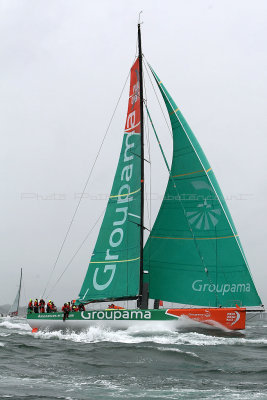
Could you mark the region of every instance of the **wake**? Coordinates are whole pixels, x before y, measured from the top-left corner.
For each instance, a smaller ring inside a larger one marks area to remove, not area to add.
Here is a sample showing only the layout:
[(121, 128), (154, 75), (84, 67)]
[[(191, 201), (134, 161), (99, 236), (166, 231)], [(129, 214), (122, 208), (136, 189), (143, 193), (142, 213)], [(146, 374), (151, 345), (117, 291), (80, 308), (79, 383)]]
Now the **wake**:
[(229, 334), (213, 330), (208, 327), (192, 330), (192, 326), (183, 325), (180, 330), (172, 330), (164, 326), (164, 322), (152, 327), (132, 327), (126, 330), (113, 331), (99, 327), (91, 327), (84, 331), (78, 332), (69, 330), (65, 331), (39, 331), (33, 334), (30, 327), (23, 318), (15, 318), (5, 317), (0, 319), (0, 336), (6, 336), (12, 333), (30, 335), (36, 340), (40, 339), (47, 340), (59, 340), (68, 341), (76, 343), (98, 343), (103, 342), (128, 344), (154, 343), (160, 345), (206, 346), (237, 345), (254, 345), (256, 344), (267, 345), (267, 338), (262, 338), (256, 339), (243, 337), (245, 335)]

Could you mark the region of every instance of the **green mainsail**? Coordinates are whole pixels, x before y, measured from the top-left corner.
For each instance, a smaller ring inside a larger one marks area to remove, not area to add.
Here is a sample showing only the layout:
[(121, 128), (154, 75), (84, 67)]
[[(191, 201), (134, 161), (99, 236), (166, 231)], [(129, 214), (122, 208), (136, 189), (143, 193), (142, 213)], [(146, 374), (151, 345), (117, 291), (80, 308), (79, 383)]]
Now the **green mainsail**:
[(141, 161), (140, 116), (139, 77), (139, 60), (137, 59), (131, 69), (130, 91), (127, 117), (120, 156), (111, 192), (100, 231), (79, 296), (79, 301), (84, 301), (134, 297), (139, 294), (140, 266), (140, 231), (141, 197), (140, 193)]
[(144, 270), (149, 274), (144, 276), (149, 283), (149, 297), (172, 302), (202, 306), (257, 306), (261, 304), (261, 300), (255, 288), (243, 250), (229, 211), (214, 174), (198, 142), (179, 109), (156, 74), (151, 68), (153, 74), (165, 102), (170, 118), (173, 135), (173, 157), (170, 175), (164, 199), (144, 250)]

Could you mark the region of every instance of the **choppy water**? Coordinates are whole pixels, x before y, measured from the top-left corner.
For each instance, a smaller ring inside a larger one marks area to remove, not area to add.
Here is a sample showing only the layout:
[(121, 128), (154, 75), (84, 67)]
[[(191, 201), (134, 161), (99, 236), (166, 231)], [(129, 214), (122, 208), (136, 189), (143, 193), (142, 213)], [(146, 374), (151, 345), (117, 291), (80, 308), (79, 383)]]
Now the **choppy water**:
[(211, 329), (190, 329), (183, 327), (178, 331), (173, 331), (161, 329), (156, 331), (138, 331), (132, 330), (113, 332), (94, 328), (82, 333), (40, 332), (33, 335), (24, 318), (0, 318), (0, 398), (21, 399), (64, 399), (68, 400), (97, 399), (248, 399), (267, 399), (267, 321), (251, 321), (243, 334), (222, 332)]

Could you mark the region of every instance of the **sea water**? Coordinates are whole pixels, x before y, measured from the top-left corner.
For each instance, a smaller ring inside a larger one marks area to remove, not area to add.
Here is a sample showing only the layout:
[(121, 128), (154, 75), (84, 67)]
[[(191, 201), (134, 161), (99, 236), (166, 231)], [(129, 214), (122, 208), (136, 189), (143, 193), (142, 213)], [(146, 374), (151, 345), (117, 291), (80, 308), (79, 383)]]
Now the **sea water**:
[(84, 332), (43, 332), (33, 333), (24, 318), (0, 318), (0, 399), (64, 399), (68, 400), (97, 399), (235, 399), (267, 399), (267, 321), (258, 321), (252, 318), (244, 332), (224, 332), (216, 329), (182, 325), (177, 331), (169, 330), (162, 326), (153, 331), (133, 329), (115, 332), (93, 327)]

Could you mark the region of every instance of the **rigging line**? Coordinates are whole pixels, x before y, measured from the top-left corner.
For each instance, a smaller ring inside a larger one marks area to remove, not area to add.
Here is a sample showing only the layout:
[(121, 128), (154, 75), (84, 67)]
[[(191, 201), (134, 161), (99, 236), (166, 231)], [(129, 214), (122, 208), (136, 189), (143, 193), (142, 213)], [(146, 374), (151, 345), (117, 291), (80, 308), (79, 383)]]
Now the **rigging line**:
[[(148, 114), (145, 123), (146, 139), (147, 143), (148, 157), (150, 162), (149, 167), (149, 192), (150, 196), (148, 205), (148, 201), (146, 196), (147, 204), (147, 208), (149, 223), (149, 228), (151, 232), (151, 217), (152, 219), (151, 210), (151, 155), (150, 142), (150, 138), (149, 123)], [(147, 96), (146, 83), (144, 78), (143, 81), (144, 89), (146, 101), (144, 101), (145, 106), (147, 102)], [(146, 195), (147, 197), (147, 192)]]
[[(150, 139), (149, 118), (147, 113), (146, 116), (146, 134), (148, 153), (150, 162), (149, 167), (149, 194), (150, 196), (149, 201), (149, 205), (147, 204), (148, 209), (149, 223), (149, 232), (148, 239), (151, 232), (152, 226), (152, 167), (151, 148)], [(151, 241), (147, 239), (148, 247), (148, 265), (146, 266), (146, 270), (148, 270), (150, 266), (151, 256)], [(144, 102), (145, 106), (147, 106), (148, 100), (146, 84), (146, 82), (145, 77), (143, 80), (145, 95), (146, 100)], [(150, 285), (150, 274), (148, 274), (148, 285)]]
[[(148, 185), (146, 183), (146, 179), (144, 183), (145, 189), (145, 196), (146, 202), (147, 214), (149, 223), (149, 227), (151, 224), (151, 216), (149, 210), (148, 193)], [(145, 130), (147, 134), (147, 132), (148, 126), (149, 125), (145, 126)], [(147, 142), (147, 146), (149, 149), (148, 141), (148, 139)], [(150, 153), (148, 154), (149, 156), (149, 161), (150, 159)], [(150, 169), (151, 167), (151, 162), (150, 164)], [(146, 134), (146, 139), (147, 139), (147, 135)]]
[(130, 70), (129, 72), (126, 79), (120, 94), (114, 110), (103, 138), (96, 156), (86, 181), (81, 195), (73, 215), (62, 243), (59, 251), (51, 271), (50, 275), (43, 293), (42, 297), (44, 297), (46, 291), (51, 279), (53, 273), (57, 264), (65, 243), (66, 241), (72, 226), (82, 200), (89, 181), (91, 177), (93, 171), (101, 150), (107, 135), (115, 114), (121, 98), (128, 80), (130, 74)]
[(26, 292), (25, 288), (24, 279), (22, 279), (22, 285), (24, 296), (24, 298), (26, 306), (27, 306), (28, 303), (27, 302)]
[(102, 216), (106, 210), (107, 207), (105, 207), (88, 233), (84, 239), (81, 244), (75, 252), (74, 254), (66, 266), (64, 270), (59, 277), (56, 282), (51, 289), (49, 293), (46, 297), (49, 297), (67, 270), (68, 268), (71, 264), (80, 250), (83, 246), (92, 232)]
[(147, 64), (149, 65), (148, 61), (147, 61), (145, 56), (143, 56), (145, 61), (144, 63), (146, 71), (148, 76), (154, 92), (159, 105), (163, 116), (169, 132), (172, 138), (172, 131), (171, 127), (170, 127), (167, 119), (163, 110), (162, 106), (160, 102), (154, 86), (153, 81), (152, 81), (150, 76), (149, 71), (146, 65)]
[(138, 54), (138, 36), (137, 34), (136, 43), (136, 47), (135, 58), (137, 58)]

